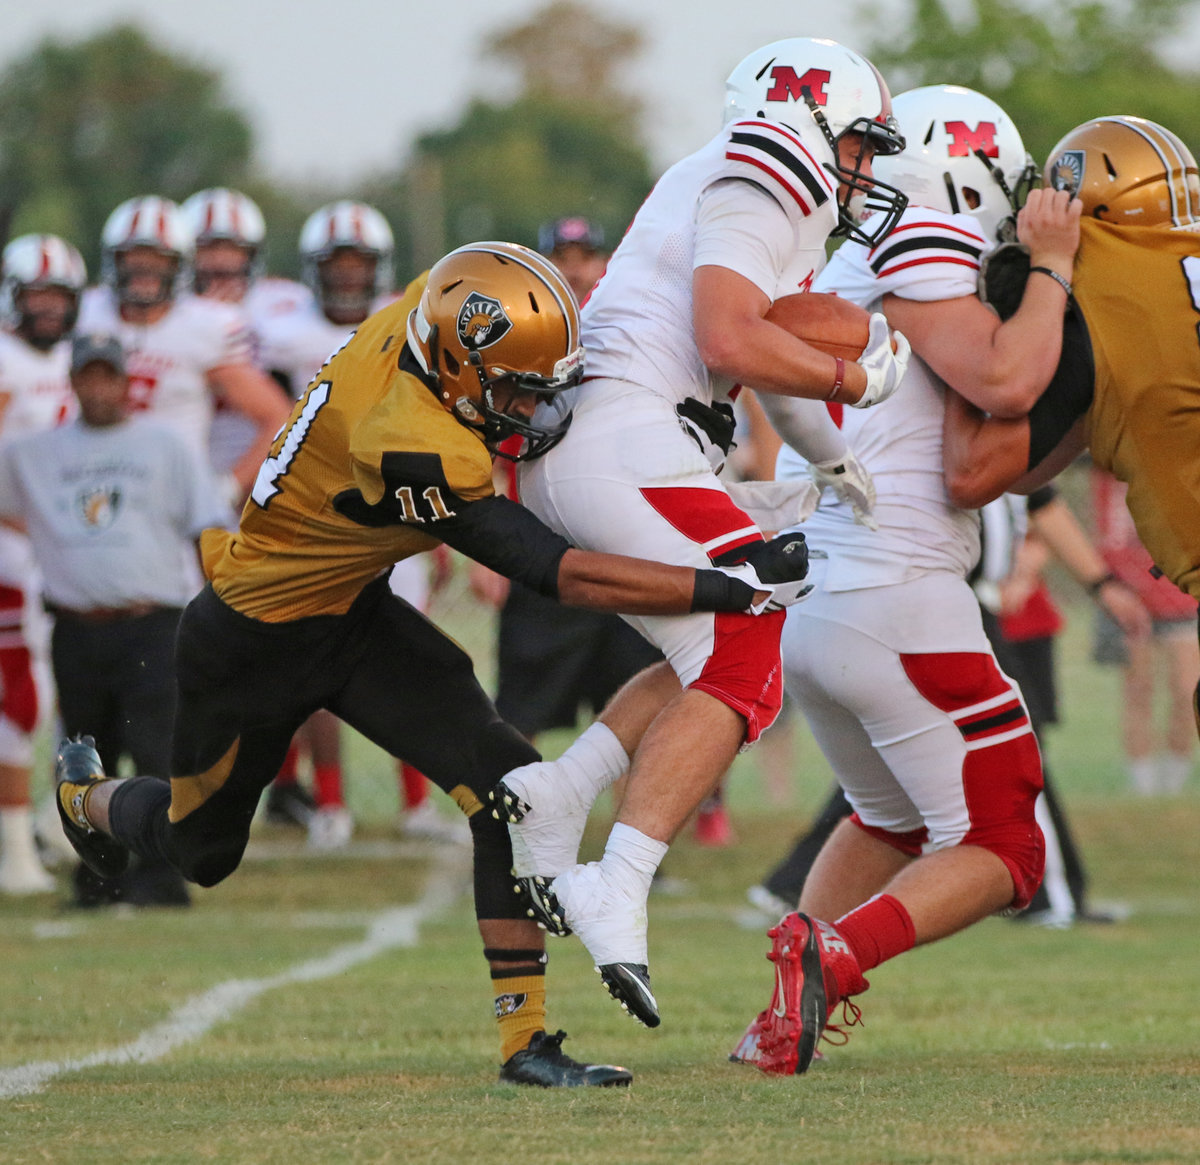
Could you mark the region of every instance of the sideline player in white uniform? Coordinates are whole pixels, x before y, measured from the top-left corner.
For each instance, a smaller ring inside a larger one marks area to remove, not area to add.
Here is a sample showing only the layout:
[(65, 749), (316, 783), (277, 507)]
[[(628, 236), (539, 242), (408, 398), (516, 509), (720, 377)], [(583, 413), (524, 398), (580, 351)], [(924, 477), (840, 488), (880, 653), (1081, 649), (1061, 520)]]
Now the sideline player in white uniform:
[[(1004, 325), (976, 296), (981, 257), (993, 247), (1034, 171), (1019, 135), (1002, 109), (980, 93), (939, 85), (898, 95), (894, 111), (909, 145), (904, 155), (878, 161), (878, 171), (909, 196), (910, 206), (891, 235), (871, 248), (851, 241), (836, 254), (814, 286), (879, 311), (910, 338), (915, 355), (896, 396), (867, 414), (831, 410), (877, 487), (876, 532), (866, 531), (840, 499), (819, 507), (805, 525), (806, 536), (828, 556), (811, 570), (817, 590), (784, 626), (783, 655), (786, 681), (855, 811), (834, 832), (813, 864), (799, 907), (772, 929), (776, 995), (747, 1032), (734, 1055), (778, 1075), (805, 1072), (834, 1005), (866, 989), (865, 971), (915, 946), (947, 936), (998, 910), (1026, 906), (1042, 878), (1043, 842), (1033, 811), (1042, 782), (1040, 755), (1020, 692), (996, 664), (967, 575), (979, 556), (978, 515), (951, 506), (941, 477), (944, 382), (994, 413), (1020, 412), (1046, 388), (1057, 364), (1065, 296), (1054, 278), (1031, 281), (1019, 311)], [(1078, 206), (1054, 191), (1034, 191), (1016, 221), (1035, 263), (1069, 278), (1078, 238)], [(779, 477), (808, 477), (808, 463), (785, 447), (778, 464)]]
[[(76, 249), (55, 235), (33, 234), (13, 239), (4, 250), (0, 270), (0, 438), (6, 441), (55, 427), (75, 415), (75, 399), (69, 385), (70, 336), (86, 281), (84, 261)], [(31, 816), (30, 785), (34, 735), (45, 710), (52, 703), (47, 660), (47, 623), (40, 604), (40, 581), (27, 535), (9, 527), (0, 527), (0, 893), (17, 894), (53, 891), (55, 883), (37, 858)]]
[[(900, 336), (895, 354), (885, 319), (872, 320), (870, 344), (857, 364), (826, 355), (764, 319), (775, 297), (809, 287), (825, 262), (825, 241), (836, 233), (881, 238), (905, 201), (872, 180), (871, 158), (904, 147), (891, 115), (889, 90), (870, 61), (834, 42), (798, 38), (770, 44), (743, 60), (728, 80), (727, 125), (705, 146), (663, 175), (635, 218), (582, 312), (588, 376), (574, 395), (574, 421), (560, 445), (526, 467), (520, 482), (522, 502), (577, 546), (698, 566), (737, 561), (762, 534), (713, 472), (726, 453), (733, 424), (724, 409), (735, 381), (771, 393), (870, 406), (892, 394), (904, 371), (908, 347)], [(513, 822), (515, 868), (546, 926), (579, 933), (612, 995), (648, 1026), (660, 1022), (647, 970), (646, 903), (651, 879), (672, 838), (723, 775), (741, 745), (755, 741), (779, 712), (782, 688), (779, 649), (782, 613), (767, 618), (691, 616), (629, 620), (665, 653), (668, 662), (635, 676), (576, 745), (590, 754), (575, 775), (576, 752), (559, 764), (529, 766), (504, 778), (495, 795)], [(596, 794), (624, 772), (632, 754), (629, 788), (602, 862), (573, 865), (583, 821)], [(862, 222), (867, 195), (884, 211)]]
[[(191, 265), (191, 288), (197, 296), (236, 306), (245, 313), (251, 332), (255, 364), (261, 367), (259, 334), (263, 322), (292, 312), (312, 300), (306, 287), (290, 279), (265, 276), (265, 221), (257, 204), (242, 192), (218, 186), (195, 192), (180, 207), (195, 242)], [(223, 395), (216, 399), (209, 439), (209, 461), (216, 474), (228, 474), (256, 440), (258, 424), (234, 408)]]
[(194, 239), (180, 209), (170, 200), (149, 196), (128, 200), (113, 210), (102, 231), (102, 284), (85, 292), (80, 313), (79, 330), (116, 335), (126, 352), (134, 409), (148, 411), (171, 425), (207, 460), (215, 393), (252, 421), (257, 431), (253, 445), (234, 463), (224, 484), (232, 502), (246, 496), (275, 434), (288, 416), (289, 404), (281, 390), (253, 364), (251, 337), (241, 310), (185, 291)]

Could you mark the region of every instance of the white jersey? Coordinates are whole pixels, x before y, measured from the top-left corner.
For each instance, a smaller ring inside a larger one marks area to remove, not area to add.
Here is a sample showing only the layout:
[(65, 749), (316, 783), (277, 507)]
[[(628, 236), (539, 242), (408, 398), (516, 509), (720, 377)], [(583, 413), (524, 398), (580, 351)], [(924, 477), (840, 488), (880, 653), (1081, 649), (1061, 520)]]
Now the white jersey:
[[(837, 222), (835, 183), (794, 131), (768, 120), (731, 123), (702, 149), (671, 167), (661, 178), (637, 214), (582, 311), (582, 342), (586, 351), (586, 376), (633, 382), (678, 403), (691, 396), (707, 403), (726, 386), (717, 383), (699, 356), (693, 330), (692, 278), (695, 267), (711, 263), (731, 268), (755, 282), (771, 298), (807, 286), (825, 263), (825, 242)], [(697, 214), (706, 191), (729, 179), (738, 179), (747, 199), (761, 198), (764, 190), (774, 203), (768, 210), (778, 221), (781, 208), (788, 230), (786, 263), (772, 263), (751, 252), (712, 254), (697, 250)], [(579, 395), (586, 397), (586, 382)]]
[(355, 330), (355, 325), (333, 323), (325, 316), (310, 293), (307, 300), (293, 300), (286, 304), (276, 303), (270, 312), (256, 314), (253, 322), (259, 345), (259, 361), (263, 368), (287, 381), (286, 389), (293, 399), (299, 399), (312, 379), (332, 354), (345, 344)]
[[(934, 570), (945, 570), (964, 578), (980, 556), (977, 512), (957, 509), (950, 502), (944, 485), (942, 439), (945, 385), (915, 354), (898, 393), (867, 411), (829, 406), (851, 449), (871, 474), (878, 494), (874, 513), (880, 528), (875, 532), (855, 523), (851, 507), (828, 493), (803, 528), (811, 547), (827, 552), (830, 560), (823, 579), (826, 591), (847, 591), (906, 582)], [(894, 231), (873, 249), (851, 241), (841, 247), (816, 282), (813, 290), (841, 295), (867, 309), (876, 311), (885, 293), (920, 301), (946, 300), (976, 295), (981, 256), (990, 247), (974, 218), (910, 206)], [(806, 477), (809, 466), (799, 454), (785, 446), (778, 459), (777, 478)]]
[(89, 289), (83, 297), (77, 331), (114, 334), (122, 341), (131, 382), (131, 400), (135, 410), (147, 411), (173, 427), (206, 459), (215, 399), (207, 381), (209, 373), (220, 366), (252, 364), (252, 341), (246, 317), (239, 307), (187, 293), (174, 301), (161, 319), (150, 325), (133, 324), (122, 320), (112, 289), (103, 286)]
[[(0, 331), (0, 438), (23, 436), (55, 427), (76, 416), (77, 403), (69, 382), (70, 340), (63, 340), (46, 351), (37, 349), (12, 332)], [(34, 585), (35, 578), (32, 550), (26, 537), (12, 529), (0, 528), (0, 582), (27, 591)]]

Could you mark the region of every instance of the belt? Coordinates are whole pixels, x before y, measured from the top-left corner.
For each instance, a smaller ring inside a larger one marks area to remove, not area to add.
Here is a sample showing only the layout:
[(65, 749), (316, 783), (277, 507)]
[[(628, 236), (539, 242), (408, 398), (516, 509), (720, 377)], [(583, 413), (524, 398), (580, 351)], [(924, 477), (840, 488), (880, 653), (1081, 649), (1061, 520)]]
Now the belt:
[(86, 609), (72, 609), (49, 603), (45, 603), (45, 609), (56, 618), (88, 624), (107, 624), (141, 618), (166, 608), (161, 604), (149, 602), (139, 602), (120, 607), (98, 607)]

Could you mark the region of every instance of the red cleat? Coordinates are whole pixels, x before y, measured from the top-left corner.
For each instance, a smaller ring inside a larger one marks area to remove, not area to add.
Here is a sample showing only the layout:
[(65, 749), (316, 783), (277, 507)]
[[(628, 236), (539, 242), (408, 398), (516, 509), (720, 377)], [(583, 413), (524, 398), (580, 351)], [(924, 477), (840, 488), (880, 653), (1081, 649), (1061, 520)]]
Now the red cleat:
[[(848, 997), (868, 987), (849, 949), (832, 926), (795, 911), (767, 931), (773, 946), (767, 956), (775, 965), (775, 986), (770, 1005), (752, 1022), (730, 1058), (753, 1064), (766, 1074), (788, 1075), (804, 1073), (815, 1058), (817, 1042), (826, 1031), (833, 1008)], [(858, 1008), (848, 1002), (849, 1027), (858, 1022)], [(842, 1037), (846, 1034), (839, 1028), (834, 1028)]]

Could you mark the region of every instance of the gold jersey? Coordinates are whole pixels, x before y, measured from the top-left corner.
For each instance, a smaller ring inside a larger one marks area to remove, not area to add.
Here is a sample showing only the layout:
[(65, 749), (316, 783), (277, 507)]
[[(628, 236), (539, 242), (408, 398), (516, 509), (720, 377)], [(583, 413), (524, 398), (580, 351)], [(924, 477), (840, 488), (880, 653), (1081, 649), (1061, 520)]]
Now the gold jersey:
[(1200, 233), (1161, 227), (1116, 226), (1085, 218), (1074, 278), (1075, 296), (1087, 322), (1095, 364), (1094, 398), (1085, 423), (1093, 461), (1128, 484), (1127, 504), (1140, 538), (1161, 571), (1181, 589), (1200, 599)]
[(422, 275), (397, 300), (370, 317), (316, 375), (273, 444), (244, 509), (237, 532), (206, 530), (201, 542), (204, 570), (221, 599), (240, 613), (270, 623), (345, 613), (363, 588), (399, 560), (433, 547), (441, 540), (431, 530), (458, 505), (493, 495), (492, 457), (480, 436), (453, 419), (422, 380), (397, 366), (406, 338), (406, 323), (426, 284)]

